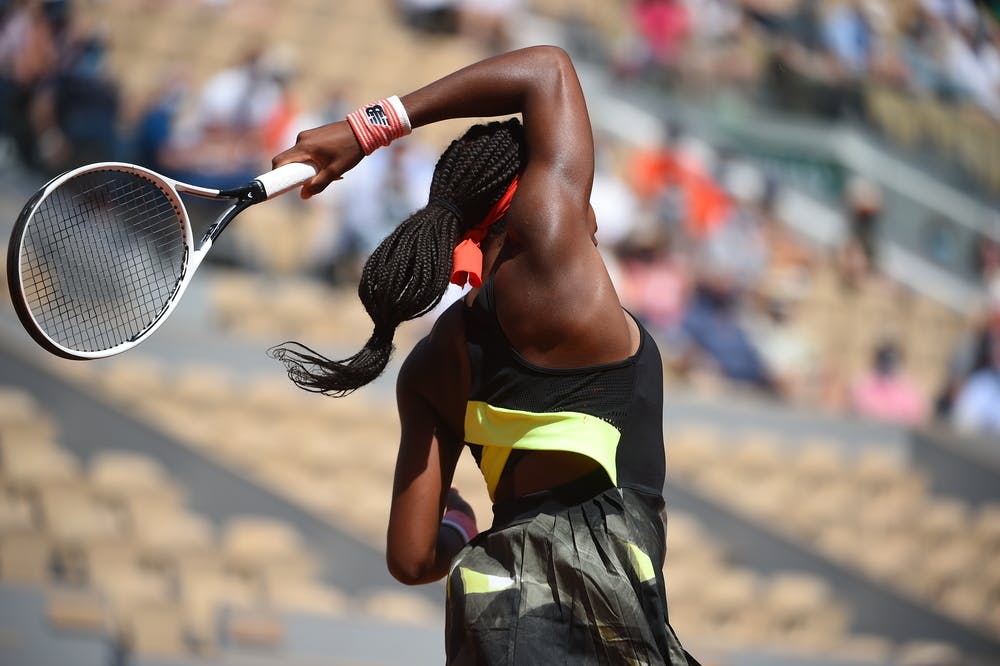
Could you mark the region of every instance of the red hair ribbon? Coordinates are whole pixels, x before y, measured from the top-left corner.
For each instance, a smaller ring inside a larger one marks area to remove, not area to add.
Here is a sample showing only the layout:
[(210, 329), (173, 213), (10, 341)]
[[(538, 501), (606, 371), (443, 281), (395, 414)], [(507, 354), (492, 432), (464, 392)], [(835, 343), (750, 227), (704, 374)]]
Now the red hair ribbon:
[(475, 289), (482, 285), (482, 268), (483, 256), (480, 246), (487, 233), (488, 229), (508, 212), (514, 195), (518, 187), (519, 175), (515, 176), (503, 195), (491, 208), (481, 222), (467, 231), (453, 253), (453, 266), (451, 278), (451, 283), (464, 287), (467, 281)]

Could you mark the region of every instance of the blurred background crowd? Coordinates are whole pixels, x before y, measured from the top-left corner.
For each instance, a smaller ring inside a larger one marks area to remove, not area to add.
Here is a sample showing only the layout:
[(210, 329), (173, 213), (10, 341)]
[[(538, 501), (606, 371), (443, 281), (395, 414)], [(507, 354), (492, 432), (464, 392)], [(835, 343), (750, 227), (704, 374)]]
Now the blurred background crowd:
[[(727, 445), (745, 452), (749, 467), (728, 470), (774, 480), (784, 465), (811, 475), (836, 450), (842, 459), (830, 474), (853, 483), (887, 464), (907, 500), (877, 536), (892, 532), (898, 560), (871, 563), (842, 542), (863, 543), (875, 533), (820, 534), (815, 524), (791, 534), (826, 558), (865, 574), (974, 632), (976, 639), (949, 638), (899, 653), (870, 635), (847, 651), (862, 663), (957, 663), (973, 654), (1000, 664), (1000, 541), (996, 492), (952, 488), (913, 460), (931, 441), (976, 441), (993, 457), (981, 468), (1000, 476), (1000, 5), (992, 0), (382, 0), (367, 3), (245, 0), (0, 0), (0, 199), (8, 230), (22, 201), (45, 179), (79, 164), (110, 159), (139, 163), (185, 182), (220, 188), (242, 183), (263, 171), (302, 129), (339, 119), (365, 101), (410, 90), (471, 60), (537, 41), (561, 43), (578, 63), (590, 102), (598, 152), (593, 198), (600, 245), (624, 304), (653, 330), (663, 350), (668, 394), (682, 401), (667, 414), (699, 426), (667, 441), (668, 458), (708, 534), (725, 527), (698, 503), (707, 497), (730, 509), (749, 504), (751, 517), (771, 526), (784, 520), (763, 507), (765, 495), (786, 508), (797, 496), (739, 490), (746, 479), (705, 477), (703, 469), (726, 470)], [(436, 156), (464, 124), (445, 122), (378, 151), (321, 197), (305, 203), (291, 197), (249, 211), (213, 251), (214, 274), (204, 277), (202, 325), (215, 334), (258, 343), (296, 337), (347, 350), (367, 334), (351, 294), (365, 258), (391, 227), (425, 203)], [(379, 548), (379, 501), (348, 507), (306, 492), (301, 471), (260, 470), (264, 449), (234, 446), (232, 422), (208, 422), (184, 410), (184, 383), (164, 368), (178, 365), (176, 349), (132, 368), (52, 370), (103, 390), (111, 403), (143, 415), (156, 429), (269, 483), (356, 529)], [(945, 579), (921, 587), (905, 579), (926, 543), (911, 535), (925, 513), (950, 516), (948, 538), (967, 545), (987, 533), (982, 549), (950, 559)], [(237, 395), (244, 367), (238, 363), (211, 378), (203, 396)], [(719, 411), (738, 404), (787, 420), (749, 425)], [(828, 507), (866, 513), (848, 482)], [(754, 658), (719, 652), (719, 663), (848, 663)], [(728, 577), (726, 590), (753, 590), (747, 602), (775, 589), (737, 577)], [(802, 418), (813, 419), (827, 447), (802, 447)], [(391, 394), (376, 386), (372, 409), (391, 421)], [(162, 413), (135, 398), (139, 388), (175, 408)], [(24, 497), (38, 514), (37, 498), (12, 484), (6, 497)], [(820, 608), (833, 609), (830, 579), (819, 598)], [(702, 645), (721, 626), (703, 619)], [(885, 453), (865, 446), (875, 439), (893, 442)], [(678, 583), (681, 601), (699, 594)], [(392, 474), (386, 466), (375, 473), (381, 484)], [(195, 217), (211, 210), (194, 202)], [(429, 324), (416, 322), (412, 338)]]

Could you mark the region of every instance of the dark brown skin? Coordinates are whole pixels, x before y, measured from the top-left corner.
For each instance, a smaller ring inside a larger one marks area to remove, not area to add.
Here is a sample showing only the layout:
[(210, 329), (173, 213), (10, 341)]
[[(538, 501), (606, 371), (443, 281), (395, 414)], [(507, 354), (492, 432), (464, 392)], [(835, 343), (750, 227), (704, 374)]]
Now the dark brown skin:
[[(594, 242), (596, 223), (589, 202), (594, 173), (593, 135), (583, 94), (571, 61), (560, 48), (533, 47), (490, 58), (460, 70), (401, 98), (414, 128), (445, 119), (521, 114), (526, 133), (528, 161), (506, 220), (506, 234), (484, 249), (484, 277), (493, 276), (499, 322), (515, 349), (531, 363), (552, 368), (572, 368), (623, 360), (636, 352), (639, 340), (638, 328), (623, 310)], [(450, 485), (464, 442), (464, 417), (470, 384), (470, 367), (465, 345), (463, 308), (477, 296), (474, 291), (440, 317), (429, 336), (417, 344), (403, 364), (396, 388), (402, 433), (395, 474), (387, 544), (388, 569), (401, 583), (416, 584), (441, 579), (463, 543), (455, 531), (439, 524), (446, 507), (471, 512)], [(302, 197), (315, 195), (360, 161), (364, 155), (346, 122), (338, 122), (301, 133), (295, 146), (274, 158), (274, 166), (295, 161), (312, 162), (320, 173), (302, 187)], [(590, 472), (597, 463), (571, 453), (546, 452), (529, 454), (499, 482), (497, 501), (558, 485)]]

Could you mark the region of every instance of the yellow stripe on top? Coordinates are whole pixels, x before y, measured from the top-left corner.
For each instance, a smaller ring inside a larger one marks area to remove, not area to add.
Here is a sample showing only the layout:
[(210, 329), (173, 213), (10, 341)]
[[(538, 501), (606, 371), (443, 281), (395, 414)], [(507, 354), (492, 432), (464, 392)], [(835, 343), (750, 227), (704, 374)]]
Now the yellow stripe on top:
[(480, 464), (491, 500), (512, 449), (543, 451), (565, 451), (587, 456), (602, 465), (613, 483), (617, 484), (616, 454), (621, 433), (613, 425), (595, 416), (571, 411), (540, 413), (498, 408), (481, 401), (468, 401), (465, 418), (465, 441), (484, 447)]

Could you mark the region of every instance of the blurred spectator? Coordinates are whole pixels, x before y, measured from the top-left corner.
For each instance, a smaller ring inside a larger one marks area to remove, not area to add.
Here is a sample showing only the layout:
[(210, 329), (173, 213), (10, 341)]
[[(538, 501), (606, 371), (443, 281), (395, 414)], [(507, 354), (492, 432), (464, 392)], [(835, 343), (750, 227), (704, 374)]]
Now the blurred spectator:
[(6, 0), (0, 7), (0, 122), (0, 129), (14, 141), (20, 159), (30, 167), (38, 164), (37, 131), (33, 116), (39, 90), (43, 83), (55, 73), (58, 61), (58, 51), (52, 24), (47, 18), (40, 3), (33, 0)]
[(739, 303), (733, 286), (722, 279), (707, 277), (699, 280), (695, 288), (683, 318), (681, 328), (690, 345), (686, 353), (688, 363), (696, 365), (704, 361), (726, 378), (770, 392), (777, 392), (778, 386), (760, 353), (739, 321)]
[(945, 381), (935, 399), (935, 417), (953, 422), (957, 397), (971, 376), (990, 367), (991, 361), (990, 352), (995, 340), (1000, 340), (1000, 289), (996, 293), (990, 294), (981, 320), (970, 332), (960, 338), (949, 355)]
[(488, 53), (497, 54), (510, 50), (514, 45), (512, 40), (515, 18), (521, 7), (521, 0), (456, 0), (456, 4), (460, 32), (475, 43), (484, 47)]
[(601, 249), (614, 248), (622, 242), (636, 229), (640, 216), (639, 204), (628, 184), (617, 172), (610, 163), (608, 140), (600, 137), (597, 142), (595, 173), (591, 196), (591, 205), (593, 206), (598, 224), (597, 238)]
[(862, 0), (842, 0), (831, 7), (824, 18), (822, 28), (826, 46), (851, 76), (858, 76), (866, 73), (873, 53), (875, 36), (864, 10)]
[(636, 230), (617, 247), (617, 257), (620, 268), (620, 280), (616, 285), (624, 305), (628, 309), (657, 333), (670, 335), (680, 325), (689, 287), (686, 267), (672, 254), (669, 239), (663, 230), (647, 229), (643, 231)]
[(767, 275), (765, 279), (771, 289), (788, 297), (797, 298), (806, 293), (810, 285), (813, 271), (817, 264), (816, 252), (806, 242), (789, 228), (779, 216), (777, 208), (780, 191), (777, 181), (771, 178), (765, 178), (764, 193), (758, 206), (762, 222), (761, 230), (768, 257)]
[(975, 24), (978, 18), (974, 0), (920, 0), (920, 5), (927, 14), (934, 19), (942, 21), (953, 27), (968, 27)]
[(116, 83), (106, 74), (105, 41), (99, 33), (83, 30), (73, 19), (68, 0), (45, 0), (41, 2), (25, 1), (8, 8), (0, 34), (0, 102), (4, 107), (4, 129), (12, 135), (21, 160), (28, 166), (51, 174), (88, 162), (115, 158), (118, 140), (118, 92)]
[(116, 158), (118, 148), (119, 100), (118, 84), (108, 74), (106, 62), (106, 44), (101, 36), (92, 34), (78, 37), (69, 42), (62, 55), (59, 70), (42, 98), (45, 104), (51, 104), (52, 123), (48, 131), (54, 136), (57, 132), (63, 153), (47, 158), (51, 169), (61, 171), (88, 163)]
[[(993, 335), (986, 335), (983, 339), (987, 364), (972, 374), (958, 393), (954, 403), (953, 422), (957, 429), (966, 432), (993, 435), (1000, 435), (1000, 325)], [(996, 309), (1000, 320), (1000, 303)]]
[(859, 287), (868, 276), (879, 269), (878, 253), (879, 231), (879, 222), (883, 207), (883, 196), (880, 188), (873, 182), (856, 176), (845, 187), (845, 212), (847, 227), (847, 237), (839, 252), (838, 262), (840, 274), (844, 283), (851, 287)]
[(691, 32), (691, 21), (687, 6), (680, 0), (632, 0), (629, 12), (635, 38), (626, 42), (618, 67), (622, 74), (657, 77), (674, 72), (680, 61), (683, 48)]
[(925, 401), (915, 383), (901, 371), (902, 357), (898, 344), (893, 340), (884, 340), (875, 347), (869, 371), (857, 381), (852, 390), (851, 403), (854, 412), (866, 418), (907, 426), (914, 426), (923, 422), (926, 416), (926, 408)]
[(730, 198), (714, 178), (712, 173), (717, 160), (714, 149), (706, 143), (683, 135), (676, 126), (669, 126), (661, 144), (636, 149), (631, 155), (626, 169), (628, 180), (641, 206), (652, 213), (656, 219), (669, 228), (676, 239), (704, 239), (725, 223), (731, 213)]
[(1000, 119), (1000, 53), (990, 38), (990, 33), (986, 23), (977, 23), (970, 26), (963, 26), (947, 35), (944, 57), (944, 66), (954, 88), (965, 98), (970, 99), (996, 118)]
[(729, 281), (744, 288), (751, 288), (763, 278), (768, 264), (768, 250), (762, 230), (762, 215), (760, 207), (766, 194), (766, 183), (762, 173), (747, 164), (728, 163), (723, 171), (724, 187), (731, 203), (726, 220), (708, 234), (704, 244), (704, 257), (710, 265), (726, 272)]
[(815, 370), (820, 364), (816, 348), (808, 334), (797, 327), (794, 316), (795, 306), (789, 299), (778, 296), (772, 296), (767, 298), (762, 312), (749, 321), (748, 330), (752, 343), (759, 351), (765, 365), (770, 369), (775, 383), (784, 397), (795, 402), (800, 402), (816, 398), (812, 384), (816, 381)]
[(457, 12), (456, 8), (457, 0), (396, 0), (396, 5), (404, 23), (414, 30), (430, 34), (455, 34), (457, 30)]
[(158, 172), (166, 172), (167, 166), (160, 162), (173, 133), (183, 100), (188, 93), (188, 86), (182, 75), (178, 73), (168, 74), (156, 89), (155, 94), (151, 101), (143, 107), (134, 126), (130, 146), (129, 160)]
[(282, 108), (289, 103), (287, 81), (294, 73), (289, 54), (281, 49), (265, 50), (256, 46), (248, 52), (239, 63), (220, 72), (209, 79), (200, 91), (193, 115), (182, 118), (176, 123), (170, 140), (164, 147), (159, 159), (175, 178), (192, 184), (223, 188), (240, 185), (257, 175), (270, 157), (265, 145), (266, 127), (291, 112)]
[(899, 15), (901, 34), (901, 49), (907, 70), (909, 85), (917, 91), (925, 91), (945, 97), (953, 97), (954, 93), (943, 63), (948, 31), (945, 24), (935, 20), (923, 7), (917, 7)]

